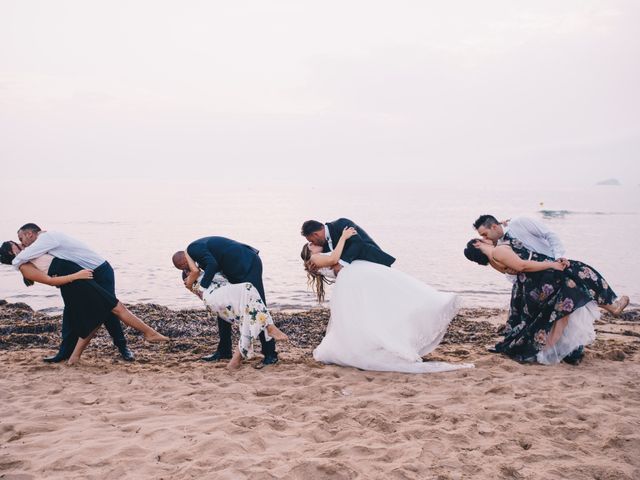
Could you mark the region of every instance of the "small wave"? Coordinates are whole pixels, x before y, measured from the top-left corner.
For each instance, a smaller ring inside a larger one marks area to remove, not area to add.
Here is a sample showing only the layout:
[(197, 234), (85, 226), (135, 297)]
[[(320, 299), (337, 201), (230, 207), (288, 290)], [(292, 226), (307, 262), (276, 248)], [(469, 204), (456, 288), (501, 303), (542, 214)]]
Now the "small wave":
[(62, 312), (62, 308), (54, 307), (49, 307), (38, 310), (38, 312), (50, 315), (54, 315), (61, 314)]
[(544, 219), (552, 219), (563, 218), (569, 215), (587, 215), (602, 216), (625, 215), (638, 215), (638, 212), (609, 212), (589, 211), (579, 212), (581, 211), (559, 210), (548, 210), (544, 209), (538, 211)]
[[(289, 310), (306, 310), (311, 308), (318, 307), (318, 303), (312, 304), (307, 304), (279, 303), (275, 303), (269, 306), (270, 310), (276, 311)], [(327, 303), (324, 307), (328, 307)]]
[(510, 292), (509, 288), (504, 290), (500, 290), (496, 291), (496, 290), (491, 291), (477, 290), (447, 290), (450, 292), (463, 295), (465, 294), (470, 295), (479, 295), (496, 296), (500, 295), (501, 296), (509, 293)]

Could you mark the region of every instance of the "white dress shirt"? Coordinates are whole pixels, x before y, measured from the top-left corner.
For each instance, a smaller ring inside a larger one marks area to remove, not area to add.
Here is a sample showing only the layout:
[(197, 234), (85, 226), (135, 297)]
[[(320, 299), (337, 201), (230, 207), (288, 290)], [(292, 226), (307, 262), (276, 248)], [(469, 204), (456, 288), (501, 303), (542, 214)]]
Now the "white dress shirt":
[(95, 269), (106, 261), (106, 260), (90, 249), (83, 243), (67, 235), (60, 232), (49, 231), (42, 231), (34, 243), (20, 252), (14, 259), (12, 263), (15, 269), (19, 269), (20, 265), (26, 263), (47, 253), (55, 257), (73, 262), (86, 269)]
[(329, 230), (327, 225), (325, 223), (324, 227), (325, 231), (325, 236), (328, 246), (329, 250), (332, 251), (334, 250), (332, 241)]
[[(565, 258), (565, 249), (557, 234), (551, 231), (546, 225), (539, 221), (528, 217), (519, 217), (511, 219), (503, 229), (505, 234), (509, 234), (511, 237), (521, 241), (526, 248), (533, 252), (540, 253), (555, 259), (561, 258)], [(506, 279), (512, 284), (516, 282), (517, 276), (505, 273)]]
[[(332, 252), (334, 249), (333, 244), (328, 227), (325, 223), (325, 236), (329, 250)], [(344, 267), (345, 266), (349, 265), (349, 262), (347, 262), (341, 259), (339, 259), (338, 263)]]
[(504, 230), (505, 234), (508, 233), (511, 237), (521, 241), (526, 248), (534, 252), (542, 254), (555, 259), (561, 258), (565, 258), (565, 249), (557, 234), (553, 232), (543, 223), (535, 219), (527, 217), (518, 217), (510, 220)]

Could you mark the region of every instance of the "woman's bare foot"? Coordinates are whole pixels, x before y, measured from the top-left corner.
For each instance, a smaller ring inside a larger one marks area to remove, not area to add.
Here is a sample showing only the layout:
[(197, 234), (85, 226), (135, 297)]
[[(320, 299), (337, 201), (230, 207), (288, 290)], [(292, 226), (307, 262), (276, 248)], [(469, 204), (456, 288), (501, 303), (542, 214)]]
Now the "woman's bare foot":
[(616, 316), (620, 315), (623, 311), (628, 305), (630, 301), (629, 297), (625, 295), (622, 295), (613, 305), (613, 309), (609, 311), (612, 315)]
[(289, 340), (288, 336), (274, 325), (270, 323), (266, 328), (268, 334), (274, 339), (281, 342), (285, 342)]
[(170, 340), (170, 338), (163, 335), (155, 331), (151, 331), (153, 332), (146, 333), (144, 336), (146, 341), (153, 343), (164, 342), (166, 342)]
[(236, 350), (233, 355), (227, 366), (228, 371), (229, 370), (236, 370), (241, 367), (242, 361), (242, 357), (239, 351), (240, 350)]
[(73, 356), (73, 355), (68, 359), (67, 363), (69, 366), (73, 366), (79, 363), (80, 359), (80, 357), (78, 356)]

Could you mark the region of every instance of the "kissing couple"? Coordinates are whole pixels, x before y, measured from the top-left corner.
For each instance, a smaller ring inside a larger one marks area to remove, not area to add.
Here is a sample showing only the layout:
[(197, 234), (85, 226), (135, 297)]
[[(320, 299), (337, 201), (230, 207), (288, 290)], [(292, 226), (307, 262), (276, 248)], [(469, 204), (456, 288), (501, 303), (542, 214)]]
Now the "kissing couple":
[(308, 241), (302, 246), (301, 257), (311, 285), (320, 303), (324, 300), (326, 285), (334, 283), (330, 303), (330, 319), (325, 337), (312, 355), (319, 362), (356, 367), (365, 370), (394, 371), (412, 373), (429, 373), (471, 368), (471, 364), (423, 361), (422, 357), (433, 351), (440, 343), (459, 308), (459, 300), (454, 293), (441, 292), (409, 275), (391, 267), (396, 258), (383, 251), (364, 229), (349, 219), (342, 218), (325, 224), (315, 220), (308, 220), (302, 224), (301, 235)]

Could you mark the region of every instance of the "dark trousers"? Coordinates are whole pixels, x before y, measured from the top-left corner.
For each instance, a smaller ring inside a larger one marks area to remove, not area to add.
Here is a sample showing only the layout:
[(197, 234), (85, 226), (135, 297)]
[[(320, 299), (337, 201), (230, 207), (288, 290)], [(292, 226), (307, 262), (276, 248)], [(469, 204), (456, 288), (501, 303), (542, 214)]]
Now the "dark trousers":
[[(255, 258), (249, 271), (241, 278), (230, 278), (231, 283), (242, 283), (247, 282), (252, 284), (257, 290), (266, 307), (267, 306), (262, 278), (262, 271), (263, 269), (261, 260), (259, 256), (255, 254)], [(220, 355), (227, 356), (231, 356), (233, 351), (232, 342), (232, 329), (230, 323), (218, 317), (218, 323), (220, 339), (217, 350)], [(275, 340), (266, 341), (264, 330), (259, 336), (262, 348), (261, 349), (262, 353), (265, 357), (272, 356), (277, 356), (275, 342)]]
[[(63, 312), (62, 329), (62, 341), (59, 348), (58, 356), (65, 358), (69, 358), (73, 352), (79, 337), (73, 332), (69, 323), (66, 319), (66, 307)], [(102, 287), (115, 296), (115, 279), (114, 272), (110, 264), (106, 261), (94, 270), (94, 280)], [(114, 314), (110, 314), (103, 324), (106, 328), (113, 340), (114, 345), (120, 349), (126, 347), (126, 341), (120, 320)]]

